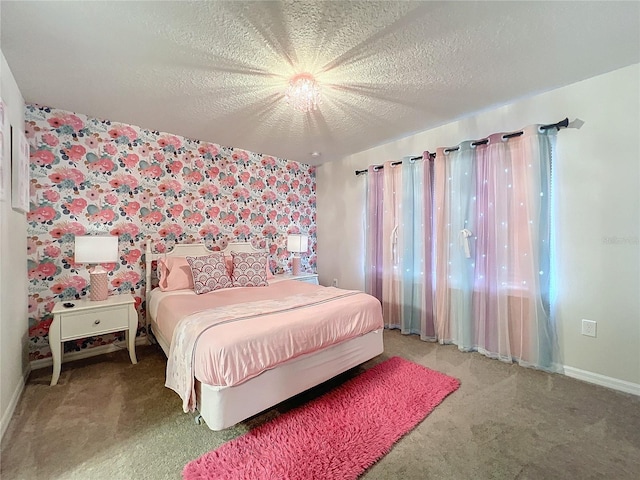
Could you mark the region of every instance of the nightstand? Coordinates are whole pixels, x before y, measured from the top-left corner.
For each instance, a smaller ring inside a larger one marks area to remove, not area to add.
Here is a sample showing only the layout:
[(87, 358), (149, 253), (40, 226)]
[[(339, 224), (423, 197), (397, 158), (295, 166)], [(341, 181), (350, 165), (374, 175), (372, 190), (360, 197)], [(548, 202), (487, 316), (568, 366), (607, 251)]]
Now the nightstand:
[[(135, 342), (138, 324), (138, 316), (135, 307), (135, 300), (131, 294), (111, 295), (105, 301), (72, 300), (57, 302), (52, 311), (54, 317), (49, 332), (49, 341), (53, 359), (53, 372), (50, 386), (56, 385), (60, 376), (62, 356), (62, 342), (126, 330), (126, 339), (130, 357), (132, 363), (136, 365)], [(75, 306), (68, 308), (64, 307), (64, 303), (71, 303)]]
[(298, 275), (293, 275), (292, 273), (288, 273), (276, 275), (276, 278), (279, 278), (289, 280), (293, 280), (300, 281), (317, 285), (319, 284), (318, 279), (318, 274), (302, 272)]

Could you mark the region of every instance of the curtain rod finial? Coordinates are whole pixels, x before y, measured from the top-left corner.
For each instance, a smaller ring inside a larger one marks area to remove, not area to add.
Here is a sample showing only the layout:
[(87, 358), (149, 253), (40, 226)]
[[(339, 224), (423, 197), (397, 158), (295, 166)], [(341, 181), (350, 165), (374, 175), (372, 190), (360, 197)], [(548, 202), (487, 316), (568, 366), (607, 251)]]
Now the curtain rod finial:
[(582, 120), (578, 118), (576, 118), (568, 123), (567, 128), (574, 128), (579, 129), (583, 126), (585, 122)]

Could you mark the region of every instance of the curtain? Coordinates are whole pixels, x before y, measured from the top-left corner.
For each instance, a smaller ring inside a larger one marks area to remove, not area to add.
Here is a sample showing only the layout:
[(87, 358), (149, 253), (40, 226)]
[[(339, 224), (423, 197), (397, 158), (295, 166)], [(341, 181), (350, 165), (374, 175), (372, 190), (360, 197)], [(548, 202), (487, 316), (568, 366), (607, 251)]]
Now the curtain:
[(489, 144), (478, 149), (478, 162), (483, 180), (477, 183), (479, 195), (478, 210), (485, 213), (482, 225), (483, 231), (478, 231), (478, 279), (491, 288), (477, 288), (474, 297), (474, 310), (477, 318), (485, 320), (479, 333), (478, 349), (487, 355), (509, 361), (515, 359), (523, 365), (556, 370), (556, 342), (550, 308), (550, 268), (551, 264), (550, 191), (552, 152), (556, 132), (540, 133), (536, 127), (528, 127), (520, 137), (503, 141), (500, 134), (490, 137)]
[(418, 334), (423, 340), (435, 339), (433, 316), (432, 248), (431, 170), (426, 152), (427, 161), (416, 162), (406, 159), (399, 165), (384, 164), (382, 169), (369, 167), (367, 182), (366, 248), (365, 277), (366, 291), (381, 300), (385, 325), (389, 328), (398, 328), (405, 334)]
[(367, 291), (381, 300), (386, 326), (408, 334), (419, 334), (422, 339), (456, 344), (462, 351), (478, 351), (493, 358), (549, 370), (557, 370), (557, 343), (550, 310), (551, 274), (550, 182), (555, 130), (539, 131), (536, 125), (514, 135), (493, 134), (486, 144), (475, 145), (471, 142), (464, 142), (454, 149), (438, 149), (435, 160), (431, 163), (427, 152), (422, 161), (403, 160), (402, 165), (392, 166), (388, 161), (382, 170), (369, 168), (367, 188)]
[(401, 216), (399, 228), (399, 236), (401, 256), (400, 270), (402, 303), (400, 329), (403, 334), (419, 334), (423, 340), (435, 339), (433, 312), (433, 288), (431, 271), (432, 263), (431, 168), (428, 151), (422, 161), (417, 162), (407, 159), (402, 161), (402, 181)]
[(436, 320), (438, 340), (443, 343), (455, 343), (462, 351), (476, 350), (490, 357), (550, 370), (557, 370), (555, 362), (556, 342), (550, 311), (550, 188), (552, 145), (556, 132), (540, 133), (536, 127), (529, 127), (518, 137), (505, 139), (502, 134), (492, 135), (486, 145), (472, 146), (470, 142), (463, 143), (457, 151), (448, 154), (441, 148), (436, 158), (435, 182), (436, 228), (438, 235), (436, 245)]
[(382, 206), (383, 192), (383, 175), (381, 170), (374, 166), (368, 168), (366, 191), (366, 207), (367, 213), (365, 217), (365, 291), (382, 302), (382, 226), (383, 210)]
[(382, 245), (383, 264), (382, 273), (382, 308), (385, 325), (391, 328), (400, 328), (402, 304), (401, 289), (402, 280), (400, 266), (402, 261), (403, 253), (399, 246), (400, 236), (400, 224), (403, 206), (401, 201), (402, 173), (403, 169), (399, 166), (392, 166), (390, 162), (385, 162), (383, 172), (383, 212)]
[(439, 340), (443, 343), (454, 343), (467, 350), (473, 342), (473, 317), (471, 307), (474, 279), (473, 243), (467, 234), (475, 230), (475, 182), (474, 151), (471, 146), (471, 142), (465, 142), (455, 151), (448, 153), (442, 148), (437, 150), (435, 164), (435, 203), (437, 211), (435, 225), (437, 234), (436, 245), (436, 328)]

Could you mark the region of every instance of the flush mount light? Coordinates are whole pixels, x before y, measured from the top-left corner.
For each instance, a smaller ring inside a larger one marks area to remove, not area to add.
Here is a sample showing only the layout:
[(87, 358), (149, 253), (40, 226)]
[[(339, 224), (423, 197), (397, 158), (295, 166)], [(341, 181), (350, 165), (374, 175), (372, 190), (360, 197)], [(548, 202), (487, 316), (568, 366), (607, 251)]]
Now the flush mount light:
[(321, 156), (321, 152), (315, 151), (313, 152), (312, 152), (309, 154), (313, 157), (317, 157)]
[(317, 109), (320, 99), (320, 89), (314, 77), (308, 73), (302, 73), (296, 75), (290, 79), (288, 87), (285, 96), (286, 101), (296, 110), (303, 112), (309, 112)]

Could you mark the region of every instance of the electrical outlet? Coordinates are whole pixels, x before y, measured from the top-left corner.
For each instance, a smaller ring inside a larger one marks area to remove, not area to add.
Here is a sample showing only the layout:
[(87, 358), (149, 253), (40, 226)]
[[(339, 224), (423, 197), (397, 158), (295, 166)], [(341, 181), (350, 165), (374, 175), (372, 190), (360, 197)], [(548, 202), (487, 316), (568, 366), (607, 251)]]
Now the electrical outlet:
[(334, 287), (338, 287), (338, 279), (336, 278), (334, 278), (332, 282), (332, 286)]
[(583, 319), (582, 320), (582, 329), (581, 333), (586, 336), (595, 337), (596, 337), (597, 329), (597, 323), (598, 322), (589, 320)]

